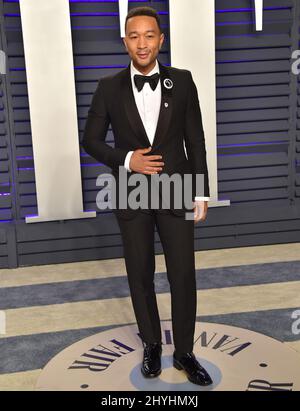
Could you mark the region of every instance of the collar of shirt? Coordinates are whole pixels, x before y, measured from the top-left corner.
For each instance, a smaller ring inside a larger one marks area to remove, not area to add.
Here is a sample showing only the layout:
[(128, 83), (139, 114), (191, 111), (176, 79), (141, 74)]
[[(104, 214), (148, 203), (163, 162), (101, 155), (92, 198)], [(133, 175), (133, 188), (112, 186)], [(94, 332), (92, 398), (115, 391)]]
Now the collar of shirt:
[[(145, 75), (138, 70), (137, 70), (133, 64), (133, 61), (131, 60), (130, 70), (131, 72), (131, 77), (132, 83), (135, 88), (134, 77), (135, 74), (143, 75)], [(157, 59), (156, 58), (156, 63), (154, 67), (147, 75), (148, 76), (150, 76), (156, 73), (160, 73), (159, 66)]]

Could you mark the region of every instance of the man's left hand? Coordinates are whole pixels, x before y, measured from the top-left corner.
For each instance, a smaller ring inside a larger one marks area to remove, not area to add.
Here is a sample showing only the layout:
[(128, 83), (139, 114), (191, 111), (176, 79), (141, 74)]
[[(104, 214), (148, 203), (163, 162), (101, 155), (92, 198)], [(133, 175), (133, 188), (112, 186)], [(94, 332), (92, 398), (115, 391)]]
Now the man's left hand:
[(195, 224), (199, 222), (199, 221), (203, 221), (206, 219), (208, 206), (208, 201), (199, 201), (199, 200), (193, 202), (194, 206), (194, 222)]

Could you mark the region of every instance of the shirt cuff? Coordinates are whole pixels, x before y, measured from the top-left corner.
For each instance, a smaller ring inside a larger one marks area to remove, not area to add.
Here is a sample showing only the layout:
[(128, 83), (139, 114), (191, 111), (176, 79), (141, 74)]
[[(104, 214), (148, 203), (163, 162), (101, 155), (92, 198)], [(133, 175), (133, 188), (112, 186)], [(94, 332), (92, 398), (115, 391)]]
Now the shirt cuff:
[(195, 200), (193, 201), (210, 201), (210, 197), (195, 197)]
[(129, 151), (126, 156), (125, 158), (124, 165), (124, 166), (127, 170), (131, 172), (132, 171), (129, 166), (130, 161), (131, 157), (131, 155), (132, 155), (134, 151)]

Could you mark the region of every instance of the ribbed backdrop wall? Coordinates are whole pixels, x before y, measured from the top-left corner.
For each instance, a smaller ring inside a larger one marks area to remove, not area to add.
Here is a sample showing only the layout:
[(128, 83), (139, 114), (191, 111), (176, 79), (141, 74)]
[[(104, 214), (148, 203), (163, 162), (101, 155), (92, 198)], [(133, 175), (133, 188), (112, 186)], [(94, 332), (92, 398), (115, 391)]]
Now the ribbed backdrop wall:
[[(230, 199), (231, 206), (209, 208), (207, 220), (196, 225), (195, 246), (197, 250), (277, 243), (296, 242), (300, 241), (300, 95), (299, 78), (291, 70), (293, 50), (299, 49), (300, 5), (298, 0), (264, 0), (264, 27), (262, 32), (255, 32), (254, 21), (253, 0), (215, 0), (216, 11), (217, 137), (219, 200)], [(1, 75), (0, 92), (0, 267), (9, 267), (122, 257), (123, 249), (117, 222), (112, 212), (97, 210), (95, 200), (99, 188), (94, 184), (100, 172), (110, 172), (109, 168), (97, 162), (81, 150), (82, 179), (85, 211), (96, 210), (98, 218), (25, 224), (25, 216), (37, 213), (33, 154), (19, 3), (17, 0), (1, 0), (1, 27), (0, 46), (7, 56), (6, 74)], [(79, 129), (81, 138), (92, 96), (100, 77), (117, 72), (128, 65), (129, 59), (120, 37), (118, 1), (70, 1)], [(166, 39), (159, 57), (163, 64), (170, 65), (168, 0), (130, 2), (130, 8), (140, 5), (150, 5), (159, 12)], [(110, 128), (106, 141), (113, 146), (114, 137)], [(163, 252), (156, 232), (156, 252)], [(53, 124), (54, 131), (60, 124)], [(205, 64), (200, 58), (198, 64)]]

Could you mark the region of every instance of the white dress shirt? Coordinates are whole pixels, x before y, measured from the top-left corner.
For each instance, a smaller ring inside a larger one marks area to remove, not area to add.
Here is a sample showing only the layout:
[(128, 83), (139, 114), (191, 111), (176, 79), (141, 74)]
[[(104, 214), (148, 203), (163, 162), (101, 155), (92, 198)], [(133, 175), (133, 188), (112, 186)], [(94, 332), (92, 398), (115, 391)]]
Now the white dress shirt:
[[(139, 92), (134, 82), (134, 74), (145, 75), (137, 70), (133, 64), (131, 59), (130, 69), (131, 75), (132, 87), (136, 104), (141, 118), (151, 146), (152, 145), (154, 138), (157, 126), (161, 103), (161, 82), (159, 81), (157, 86), (155, 90), (152, 90), (150, 85), (147, 81), (144, 85), (143, 89)], [(124, 166), (130, 173), (131, 171), (129, 165), (131, 156), (134, 151), (129, 151), (126, 156)], [(160, 73), (159, 66), (157, 59), (156, 58), (156, 63), (154, 68), (146, 76), (150, 76), (156, 73)], [(211, 197), (195, 197), (195, 201), (208, 201)]]

